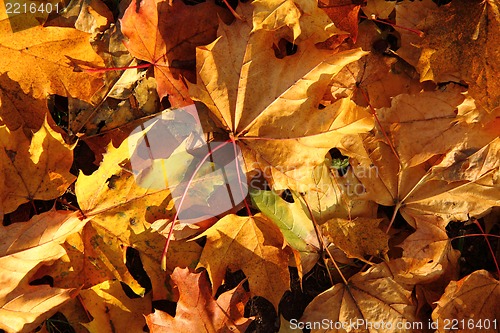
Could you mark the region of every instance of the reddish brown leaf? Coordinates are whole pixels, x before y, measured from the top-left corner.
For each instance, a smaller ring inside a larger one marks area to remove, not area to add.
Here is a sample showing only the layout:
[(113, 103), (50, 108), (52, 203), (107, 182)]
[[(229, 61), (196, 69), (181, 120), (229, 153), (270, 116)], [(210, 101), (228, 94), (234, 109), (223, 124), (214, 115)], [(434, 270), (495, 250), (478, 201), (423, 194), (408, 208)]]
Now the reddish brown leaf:
[[(154, 65), (154, 73), (157, 83), (158, 95), (162, 98), (168, 95), (172, 107), (181, 107), (192, 103), (185, 84), (183, 76), (188, 75), (195, 77), (187, 71), (182, 69), (188, 62), (193, 62), (195, 58), (195, 46), (207, 44), (215, 39), (218, 22), (216, 6), (213, 2), (207, 2), (192, 6), (188, 6), (177, 0), (170, 3), (166, 1), (150, 0), (137, 1), (133, 0), (126, 11), (122, 19), (122, 32), (128, 39), (126, 46), (135, 57), (149, 62)], [(195, 24), (185, 24), (191, 21)], [(194, 70), (194, 64), (189, 67)]]
[(192, 273), (187, 269), (176, 268), (172, 275), (172, 279), (179, 290), (180, 297), (177, 304), (175, 318), (166, 313), (158, 310), (146, 317), (146, 320), (151, 333), (184, 332), (205, 332), (209, 333), (222, 332), (243, 332), (252, 320), (243, 317), (243, 311), (244, 303), (248, 300), (249, 296), (244, 290), (241, 283), (235, 288), (222, 294), (217, 300), (213, 299), (210, 284), (204, 272), (198, 274)]

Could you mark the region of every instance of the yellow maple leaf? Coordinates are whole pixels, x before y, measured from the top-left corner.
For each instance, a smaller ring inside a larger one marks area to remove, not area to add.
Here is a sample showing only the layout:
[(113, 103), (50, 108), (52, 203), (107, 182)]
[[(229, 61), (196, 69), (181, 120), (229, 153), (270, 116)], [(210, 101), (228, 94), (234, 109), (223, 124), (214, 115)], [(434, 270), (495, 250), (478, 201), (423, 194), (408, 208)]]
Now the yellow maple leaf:
[(74, 296), (75, 292), (74, 288), (67, 289), (53, 288), (47, 285), (33, 286), (29, 285), (30, 279), (41, 263), (49, 263), (63, 256), (66, 252), (61, 245), (69, 235), (79, 231), (88, 220), (81, 220), (75, 213), (67, 212), (61, 212), (53, 210), (33, 217), (29, 223), (20, 223), (11, 225), (7, 227), (0, 226), (0, 232), (4, 236), (0, 245), (0, 258), (2, 289), (0, 293), (0, 327), (8, 332), (14, 332), (27, 331), (35, 328), (45, 319), (49, 318), (64, 303)]
[(289, 288), (290, 280), (288, 269), (289, 250), (283, 249), (283, 236), (277, 227), (260, 213), (252, 217), (242, 217), (235, 215), (228, 215), (224, 217), (198, 237), (207, 236), (207, 243), (204, 248), (198, 266), (206, 268), (213, 286), (213, 294), (222, 283), (227, 268), (233, 271), (242, 269), (248, 279), (252, 295), (257, 295), (267, 298), (276, 308), (284, 292)]
[(197, 49), (197, 84), (189, 86), (192, 97), (202, 102), (209, 108), (211, 115), (224, 130), (239, 143), (247, 172), (258, 169), (275, 188), (307, 189), (314, 183), (310, 169), (324, 162), (324, 158), (329, 149), (339, 144), (344, 135), (369, 131), (373, 126), (373, 119), (366, 110), (345, 99), (320, 110), (319, 103), (333, 76), (347, 64), (358, 59), (367, 53), (359, 49), (342, 52), (334, 54), (330, 51), (317, 49), (310, 39), (298, 45), (297, 53), (281, 59), (276, 58), (273, 49), (273, 33), (263, 30), (251, 31), (252, 27), (248, 23), (237, 21), (230, 26), (220, 25), (217, 40), (211, 44)]
[(19, 205), (32, 200), (50, 200), (62, 195), (75, 178), (69, 171), (73, 161), (72, 147), (66, 144), (60, 134), (55, 132), (45, 120), (43, 125), (33, 136), (30, 141), (25, 135), (22, 129), (11, 131), (5, 126), (0, 126), (0, 165), (5, 175), (4, 183), (0, 190), (0, 198), (4, 196), (3, 207), (5, 214), (14, 211)]

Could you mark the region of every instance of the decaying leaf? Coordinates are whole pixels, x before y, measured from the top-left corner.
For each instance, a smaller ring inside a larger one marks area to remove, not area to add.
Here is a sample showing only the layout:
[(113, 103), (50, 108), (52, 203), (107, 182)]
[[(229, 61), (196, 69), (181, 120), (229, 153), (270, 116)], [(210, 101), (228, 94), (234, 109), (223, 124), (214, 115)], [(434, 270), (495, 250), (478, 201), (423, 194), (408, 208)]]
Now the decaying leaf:
[(327, 239), (345, 252), (348, 256), (360, 259), (365, 261), (365, 256), (378, 256), (382, 257), (389, 251), (388, 242), (388, 237), (378, 226), (383, 219), (355, 218), (351, 220), (336, 218), (326, 221), (322, 228), (323, 234)]
[(432, 314), (432, 319), (439, 323), (437, 332), (447, 332), (446, 323), (455, 320), (463, 325), (457, 326), (457, 332), (470, 332), (474, 331), (497, 332), (498, 328), (497, 323), (500, 316), (500, 309), (498, 306), (498, 300), (500, 296), (500, 290), (499, 281), (495, 279), (485, 270), (479, 270), (469, 275), (458, 281), (452, 281), (441, 298), (437, 303), (438, 305)]
[(364, 333), (373, 332), (373, 328), (367, 325), (378, 323), (391, 326), (392, 331), (404, 333), (409, 331), (403, 328), (398, 329), (402, 323), (415, 321), (415, 308), (411, 295), (411, 290), (407, 290), (408, 286), (397, 283), (393, 278), (392, 274), (386, 265), (382, 263), (352, 277), (347, 285), (337, 284), (320, 294), (308, 305), (300, 321), (306, 323), (321, 323), (325, 317), (335, 323), (345, 323), (346, 328), (337, 328), (333, 325), (328, 327), (310, 327), (312, 332), (337, 332), (341, 330)]
[(191, 331), (212, 333), (219, 332), (244, 332), (247, 326), (251, 323), (251, 319), (243, 317), (243, 305), (249, 298), (248, 293), (243, 290), (242, 283), (235, 288), (222, 294), (215, 300), (212, 296), (212, 291), (205, 273), (204, 272), (196, 274), (192, 273), (187, 269), (182, 269), (176, 268), (172, 274), (172, 280), (177, 286), (180, 296), (177, 304), (175, 318), (162, 311), (157, 310), (146, 317), (147, 323), (149, 328), (152, 333), (172, 332), (175, 331), (182, 332)]
[(471, 85), (469, 92), (480, 105), (490, 111), (500, 106), (500, 85), (496, 75), (500, 70), (500, 46), (496, 39), (500, 31), (500, 13), (497, 1), (491, 0), (482, 1), (478, 0), (472, 1), (460, 0), (439, 8), (427, 14), (419, 27), (426, 32), (425, 39), (416, 45), (422, 50), (417, 68), (421, 75), (421, 81), (430, 80), (437, 82), (453, 81), (458, 82), (462, 80)]

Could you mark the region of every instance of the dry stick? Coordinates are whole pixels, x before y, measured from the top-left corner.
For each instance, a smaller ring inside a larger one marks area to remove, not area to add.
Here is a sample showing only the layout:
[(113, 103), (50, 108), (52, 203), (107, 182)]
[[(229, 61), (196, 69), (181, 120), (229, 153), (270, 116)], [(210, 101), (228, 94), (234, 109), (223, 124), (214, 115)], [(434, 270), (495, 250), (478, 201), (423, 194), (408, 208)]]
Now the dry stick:
[[(333, 257), (333, 256), (326, 245), (325, 244), (321, 231), (315, 219), (311, 209), (304, 195), (305, 194), (300, 193), (301, 196), (305, 203), (314, 226), (317, 237), (322, 248), (322, 250), (325, 250), (332, 261), (335, 267), (342, 279), (345, 284), (347, 285), (348, 283), (347, 279), (344, 277), (339, 267)], [(332, 286), (334, 285), (333, 279), (324, 258), (322, 257), (328, 274), (331, 282)]]

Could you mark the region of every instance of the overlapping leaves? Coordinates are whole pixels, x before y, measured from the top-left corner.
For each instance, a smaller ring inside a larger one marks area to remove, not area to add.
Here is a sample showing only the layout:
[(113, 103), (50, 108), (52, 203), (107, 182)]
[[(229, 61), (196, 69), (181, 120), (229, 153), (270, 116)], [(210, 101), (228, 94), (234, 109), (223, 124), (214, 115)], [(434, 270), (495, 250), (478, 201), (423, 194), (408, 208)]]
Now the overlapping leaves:
[[(155, 66), (147, 75), (165, 104), (182, 107), (195, 101), (210, 137), (225, 137), (225, 145), (239, 145), (246, 173), (232, 170), (242, 180), (257, 180), (251, 194), (253, 200), (194, 225), (176, 225), (167, 257), (167, 273), (159, 269), (166, 231), (156, 232), (173, 221), (180, 193), (171, 189), (186, 180), (197, 192), (196, 201), (186, 200), (185, 209), (195, 211), (224, 186), (205, 176), (220, 163), (205, 156), (209, 162), (194, 175), (175, 164), (181, 160), (169, 157), (153, 158), (152, 145), (142, 159), (146, 167), (136, 170), (133, 160), (141, 140), (146, 142), (151, 126), (132, 133), (109, 134), (116, 144), (92, 146), (96, 155), (106, 151), (95, 173), (79, 173), (73, 190), (73, 148), (67, 136), (58, 134), (47, 112), (46, 96), (56, 94), (96, 104), (95, 92), (103, 83), (110, 92), (113, 84), (81, 69), (104, 66), (104, 60), (118, 55), (110, 49), (104, 51), (100, 33), (120, 40), (107, 26), (113, 17), (104, 4), (92, 0), (78, 18), (59, 18), (46, 26), (13, 33), (0, 5), (0, 49), (4, 51), (0, 66), (0, 218), (11, 224), (29, 204), (33, 210), (29, 221), (1, 227), (0, 260), (3, 291), (0, 295), (0, 327), (9, 332), (29, 332), (59, 310), (78, 332), (141, 330), (146, 322), (151, 332), (193, 329), (215, 332), (244, 331), (250, 323), (243, 310), (249, 297), (263, 296), (278, 310), (283, 295), (290, 287), (289, 265), (297, 265), (300, 279), (320, 258), (330, 265), (321, 250), (342, 252), (346, 264), (330, 277), (333, 286), (317, 296), (307, 307), (301, 320), (314, 321), (408, 323), (421, 320), (419, 310), (431, 306), (433, 320), (471, 317), (491, 320), (499, 314), (494, 308), (499, 279), (482, 270), (459, 279), (458, 252), (453, 249), (446, 228), (449, 222), (481, 217), (500, 204), (498, 87), (494, 76), (499, 60), (494, 37), (499, 31), (498, 5), (493, 1), (456, 1), (439, 8), (430, 1), (397, 4), (370, 0), (363, 13), (390, 20), (394, 7), (402, 46), (366, 57), (376, 43), (389, 42), (388, 33), (372, 22), (363, 22), (355, 49), (359, 5), (336, 10), (336, 6), (308, 0), (283, 1), (261, 0), (238, 4), (234, 21), (227, 10), (210, 1), (192, 6), (179, 1), (132, 0), (119, 23), (129, 54)], [(121, 109), (130, 107), (126, 114), (100, 108), (104, 101), (91, 106), (95, 112), (126, 118), (137, 112), (132, 94), (124, 107), (123, 95), (111, 94)], [(177, 301), (176, 315), (150, 310), (153, 301)], [(54, 210), (36, 215), (41, 200), (53, 200), (64, 195), (55, 206), (80, 212)], [(226, 277), (240, 269), (247, 279), (228, 292)], [(186, 140), (180, 143), (191, 168), (199, 157)], [(167, 180), (153, 177), (157, 166), (166, 166), (174, 177)], [(353, 36), (336, 49), (348, 36), (336, 24), (341, 12), (349, 19), (344, 26)], [(67, 25), (92, 27), (94, 42), (91, 46), (90, 35)], [(385, 216), (378, 205), (393, 206), (393, 216)], [(393, 228), (385, 232), (396, 221), (403, 226), (405, 220), (413, 229)], [(344, 154), (339, 166), (327, 155)], [(424, 30), (425, 34), (412, 34), (401, 26)], [(352, 257), (372, 266), (364, 271)], [(145, 270), (140, 277), (132, 267), (134, 263)], [(51, 285), (36, 285), (49, 276)], [(106, 18), (95, 13), (106, 7)], [(125, 86), (134, 90), (134, 78)], [(397, 236), (403, 239), (393, 248)]]

